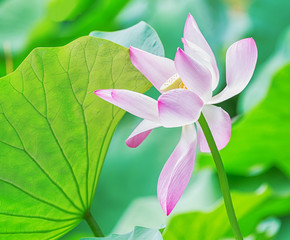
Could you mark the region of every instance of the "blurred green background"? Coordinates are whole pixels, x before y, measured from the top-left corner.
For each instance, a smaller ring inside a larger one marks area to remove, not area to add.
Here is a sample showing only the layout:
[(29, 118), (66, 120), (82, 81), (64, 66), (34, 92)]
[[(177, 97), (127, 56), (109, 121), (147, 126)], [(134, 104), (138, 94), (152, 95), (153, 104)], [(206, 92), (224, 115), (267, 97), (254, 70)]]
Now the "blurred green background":
[[(178, 46), (182, 46), (181, 41), (185, 21), (189, 12), (194, 16), (201, 30), (215, 53), (222, 79), (216, 93), (223, 88), (225, 83), (224, 73), (225, 53), (230, 44), (242, 38), (253, 37), (257, 43), (259, 55), (256, 71), (249, 85), (243, 93), (221, 104), (224, 109), (228, 111), (233, 119), (232, 138), (229, 145), (221, 152), (229, 178), (230, 186), (233, 192), (234, 201), (243, 234), (251, 239), (270, 239), (285, 240), (290, 239), (290, 101), (290, 1), (285, 0), (149, 0), (0, 0), (0, 77), (18, 66), (34, 47), (60, 46), (68, 43), (95, 30), (112, 31), (127, 28), (141, 21), (146, 21), (156, 30), (164, 46), (166, 57), (173, 58)], [(210, 156), (199, 154), (197, 159), (193, 177), (181, 200), (170, 217), (166, 217), (159, 206), (156, 194), (157, 180), (163, 165), (170, 155), (179, 139), (181, 129), (155, 129), (145, 142), (136, 149), (130, 149), (125, 144), (125, 140), (140, 120), (126, 113), (115, 133), (108, 152), (92, 209), (93, 214), (106, 234), (113, 232), (120, 233), (130, 232), (136, 225), (159, 228), (162, 224), (169, 225), (163, 237), (169, 239), (220, 239), (232, 236), (222, 203), (218, 180)], [(83, 223), (62, 239), (76, 239), (92, 235), (86, 224)], [(152, 88), (148, 94), (156, 98), (157, 92)]]

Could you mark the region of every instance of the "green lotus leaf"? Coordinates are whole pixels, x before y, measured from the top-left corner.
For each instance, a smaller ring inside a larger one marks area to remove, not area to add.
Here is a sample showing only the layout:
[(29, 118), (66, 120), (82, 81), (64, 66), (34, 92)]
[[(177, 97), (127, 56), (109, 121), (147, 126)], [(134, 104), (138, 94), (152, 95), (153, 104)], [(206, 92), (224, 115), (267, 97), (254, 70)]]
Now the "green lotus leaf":
[(114, 130), (117, 124), (123, 115), (124, 111), (98, 98), (93, 92), (98, 89), (107, 88), (124, 88), (144, 93), (150, 87), (150, 83), (135, 68), (131, 63), (127, 49), (121, 46), (106, 40), (89, 37), (82, 37), (63, 47), (53, 48), (39, 48), (34, 50), (14, 72), (0, 79), (0, 187), (1, 191), (0, 200), (0, 239), (31, 239), (56, 239), (63, 235), (79, 224), (85, 216), (91, 206), (106, 152)]

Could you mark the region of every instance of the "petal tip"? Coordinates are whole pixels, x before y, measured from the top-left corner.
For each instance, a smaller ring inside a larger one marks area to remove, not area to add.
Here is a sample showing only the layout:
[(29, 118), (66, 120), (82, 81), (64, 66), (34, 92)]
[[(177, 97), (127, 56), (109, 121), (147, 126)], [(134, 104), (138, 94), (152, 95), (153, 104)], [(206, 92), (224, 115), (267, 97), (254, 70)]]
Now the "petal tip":
[(256, 44), (255, 40), (251, 37), (248, 37), (250, 38), (246, 38), (238, 41), (235, 43), (242, 43), (247, 44), (255, 48), (256, 48)]
[(257, 46), (255, 40), (251, 37), (250, 39), (251, 45), (257, 49)]
[(162, 207), (162, 204), (161, 207), (163, 211), (166, 215), (167, 216), (169, 216), (172, 212), (176, 205), (176, 204), (165, 203)]
[(195, 21), (194, 18), (191, 13), (188, 13), (187, 20), (188, 21)]
[(94, 90), (94, 94), (98, 95), (98, 94), (100, 90), (96, 90), (95, 92)]
[(136, 48), (132, 46), (129, 46), (129, 51), (133, 51), (137, 49)]
[(174, 208), (171, 209), (167, 208), (167, 211), (165, 213), (168, 217), (171, 213), (173, 209)]
[(198, 28), (197, 24), (193, 16), (189, 13), (186, 21), (185, 26), (184, 37), (186, 34), (187, 30), (191, 29), (191, 26), (195, 27), (193, 28), (197, 30)]
[(125, 142), (128, 147), (132, 148), (136, 148), (139, 146), (135, 144), (129, 139), (126, 139)]
[(246, 38), (240, 41), (244, 41), (250, 43), (248, 44), (256, 45), (255, 41), (251, 36), (250, 38)]
[(162, 200), (161, 202), (159, 198), (159, 200), (160, 204), (163, 211), (166, 215), (167, 216), (169, 216), (174, 208), (176, 206), (170, 206), (170, 204), (165, 203), (167, 202), (162, 203)]
[(100, 96), (111, 94), (112, 92), (112, 90), (108, 89), (99, 89), (95, 91), (94, 90), (94, 94), (97, 94), (95, 95), (102, 97)]
[(131, 45), (129, 48), (129, 53), (131, 59), (134, 53), (134, 49)]
[(129, 49), (129, 54), (132, 62), (133, 64), (133, 62), (132, 58), (136, 56), (136, 54), (139, 54), (137, 53), (141, 50), (132, 46), (130, 46)]
[[(183, 50), (179, 47), (178, 46), (177, 51), (175, 56), (175, 60), (176, 62), (176, 59), (183, 55), (184, 54)], [(177, 63), (175, 63), (175, 64), (176, 64)]]

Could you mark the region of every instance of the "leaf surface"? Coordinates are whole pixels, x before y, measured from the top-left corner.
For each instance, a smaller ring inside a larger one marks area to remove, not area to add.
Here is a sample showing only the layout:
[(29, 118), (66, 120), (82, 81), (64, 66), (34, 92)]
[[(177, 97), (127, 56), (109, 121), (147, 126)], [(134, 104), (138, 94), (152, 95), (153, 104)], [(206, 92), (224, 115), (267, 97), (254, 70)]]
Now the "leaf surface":
[(149, 82), (135, 68), (131, 63), (127, 49), (106, 40), (89, 37), (83, 37), (63, 47), (55, 48), (43, 48), (35, 49), (25, 60), (16, 71), (0, 79), (0, 187), (1, 191), (0, 200), (0, 239), (56, 239), (63, 235), (81, 222), (86, 211), (90, 208), (98, 181), (106, 152), (114, 130), (124, 111), (104, 101), (93, 94), (95, 90), (104, 88), (124, 88), (144, 93), (150, 86)]

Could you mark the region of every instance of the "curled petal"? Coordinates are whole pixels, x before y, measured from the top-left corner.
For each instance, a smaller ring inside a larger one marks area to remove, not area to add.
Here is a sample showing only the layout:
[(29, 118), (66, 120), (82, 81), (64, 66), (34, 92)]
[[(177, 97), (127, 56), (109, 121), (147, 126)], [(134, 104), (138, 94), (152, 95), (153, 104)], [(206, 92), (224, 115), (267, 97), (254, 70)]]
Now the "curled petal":
[(201, 32), (195, 20), (191, 14), (189, 14), (186, 21), (184, 29), (184, 38), (194, 43), (203, 49), (211, 56), (212, 54), (211, 48), (209, 46), (207, 42)]
[(159, 177), (158, 183), (157, 190), (159, 201), (164, 212), (169, 215), (179, 200), (185, 189), (190, 179), (193, 169), (195, 160), (196, 148), (196, 130), (194, 125), (187, 125), (182, 128), (182, 133), (181, 138), (177, 146), (164, 166), (161, 173)]
[(213, 53), (211, 49), (206, 40), (202, 34), (195, 20), (191, 14), (189, 14), (185, 24), (184, 31), (184, 38), (189, 41), (193, 43), (208, 53), (212, 60), (212, 62), (216, 64), (216, 61)]
[(141, 118), (147, 119), (148, 120), (158, 122), (158, 110), (157, 101), (143, 94), (127, 90), (119, 89), (105, 89), (103, 90), (99, 90), (95, 91), (95, 94), (106, 101), (112, 103), (118, 107), (123, 109), (128, 112)]
[(222, 92), (213, 97), (210, 103), (218, 103), (228, 99), (240, 93), (248, 84), (253, 74), (256, 64), (258, 54), (256, 45), (255, 41), (251, 38), (247, 38), (239, 41), (231, 45), (227, 51), (226, 56), (226, 79), (227, 85)]
[(184, 49), (187, 54), (196, 61), (207, 67), (211, 73), (212, 79), (212, 91), (217, 87), (219, 80), (219, 71), (216, 63), (215, 58), (213, 58), (205, 51), (200, 47), (195, 44), (184, 38), (182, 38), (182, 41), (184, 45)]
[(136, 68), (152, 83), (157, 90), (159, 90), (163, 83), (176, 73), (174, 62), (170, 59), (158, 56), (130, 46), (129, 51), (131, 61)]
[(184, 51), (179, 48), (178, 49), (175, 58), (175, 63), (176, 69), (183, 82), (187, 88), (195, 93), (205, 102), (206, 102), (210, 99), (212, 94), (211, 81), (211, 72), (206, 68), (207, 67), (202, 65), (194, 59), (187, 55)]
[(200, 115), (203, 104), (203, 102), (195, 93), (188, 90), (182, 89), (175, 89), (162, 94), (159, 98), (158, 103), (159, 118), (161, 124), (166, 127), (175, 127), (182, 126), (193, 123), (198, 120)]
[(143, 120), (134, 130), (128, 138), (127, 137), (126, 143), (128, 147), (135, 148), (139, 146), (145, 139), (150, 133), (154, 127), (155, 128), (160, 127), (161, 125), (147, 120)]
[[(211, 105), (205, 105), (203, 108), (202, 112), (208, 124), (214, 139), (217, 146), (218, 150), (220, 150), (225, 147), (228, 143), (230, 139), (231, 135), (231, 121), (230, 117), (227, 112), (222, 109), (222, 108)], [(210, 152), (210, 150), (203, 132), (199, 124), (200, 123), (197, 123), (198, 135), (198, 142), (199, 148), (201, 152)]]

